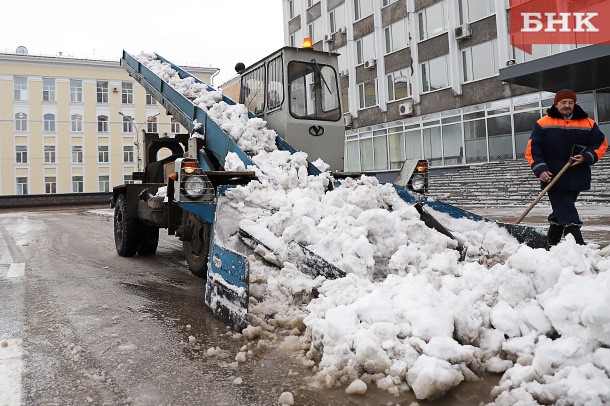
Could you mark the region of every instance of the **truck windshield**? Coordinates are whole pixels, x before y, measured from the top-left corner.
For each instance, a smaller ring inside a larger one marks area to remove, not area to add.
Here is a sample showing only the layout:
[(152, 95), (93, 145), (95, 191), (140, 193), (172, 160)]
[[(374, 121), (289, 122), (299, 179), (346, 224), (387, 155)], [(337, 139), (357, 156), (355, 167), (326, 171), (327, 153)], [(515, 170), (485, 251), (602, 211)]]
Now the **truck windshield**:
[(290, 106), (290, 112), (293, 117), (303, 119), (334, 121), (341, 119), (339, 92), (337, 86), (336, 72), (331, 66), (319, 64), (314, 60), (311, 62), (305, 62), (293, 61), (288, 64), (288, 82)]

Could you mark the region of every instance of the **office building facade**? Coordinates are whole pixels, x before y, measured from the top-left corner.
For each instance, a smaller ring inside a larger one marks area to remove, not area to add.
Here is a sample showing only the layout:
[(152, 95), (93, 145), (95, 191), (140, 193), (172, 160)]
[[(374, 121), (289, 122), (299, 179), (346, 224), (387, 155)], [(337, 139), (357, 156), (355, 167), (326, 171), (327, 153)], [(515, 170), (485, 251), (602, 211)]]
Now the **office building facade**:
[[(579, 104), (595, 119), (606, 134), (610, 133), (610, 81), (601, 74), (591, 74), (591, 66), (599, 66), (595, 71), (608, 72), (608, 46), (534, 45), (531, 55), (509, 44), (510, 3), (503, 0), (283, 0), (285, 44), (299, 47), (304, 37), (312, 38), (315, 49), (338, 53), (341, 92), (346, 128), (344, 169), (350, 171), (394, 172), (398, 170), (406, 158), (427, 158), (432, 168), (449, 168), (522, 158), (532, 127), (552, 103), (554, 91), (568, 86), (577, 91)], [(565, 69), (580, 64), (579, 69)]]
[[(141, 159), (142, 130), (169, 135), (185, 131), (150, 95), (121, 68), (118, 61), (106, 61), (29, 55), (21, 46), (14, 54), (0, 54), (0, 177), (0, 195), (100, 192), (112, 191), (112, 186), (132, 181), (132, 172), (142, 170)], [(214, 68), (185, 67), (184, 68), (208, 84), (219, 69)]]

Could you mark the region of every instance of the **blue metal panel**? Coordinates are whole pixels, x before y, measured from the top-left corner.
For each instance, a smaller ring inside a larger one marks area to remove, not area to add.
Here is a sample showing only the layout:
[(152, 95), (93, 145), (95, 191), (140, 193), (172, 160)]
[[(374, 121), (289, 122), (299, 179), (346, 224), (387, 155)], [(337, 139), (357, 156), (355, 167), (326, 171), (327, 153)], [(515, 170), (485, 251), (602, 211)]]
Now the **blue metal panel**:
[(217, 274), (229, 284), (238, 288), (247, 288), (248, 280), (248, 260), (243, 256), (232, 251), (219, 246), (213, 243), (212, 245), (209, 257), (209, 271)]
[(213, 224), (215, 216), (216, 205), (212, 203), (196, 203), (178, 202), (178, 206), (184, 210), (192, 213), (202, 219), (209, 224)]

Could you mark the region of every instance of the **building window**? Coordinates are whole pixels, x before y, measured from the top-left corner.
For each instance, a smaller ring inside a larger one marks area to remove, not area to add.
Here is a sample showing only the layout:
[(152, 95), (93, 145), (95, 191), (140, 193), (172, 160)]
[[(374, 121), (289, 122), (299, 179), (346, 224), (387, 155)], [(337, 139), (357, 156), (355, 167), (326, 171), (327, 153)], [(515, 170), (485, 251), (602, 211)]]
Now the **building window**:
[(499, 161), (513, 158), (513, 149), (512, 126), (510, 113), (487, 118), (487, 128), (489, 152), (489, 159), (492, 161)]
[(150, 94), (151, 93), (146, 92), (146, 104), (149, 105), (156, 105), (157, 103), (156, 99)]
[(291, 19), (295, 17), (294, 2), (296, 0), (288, 0), (288, 7), (289, 19)]
[(55, 101), (55, 79), (53, 78), (43, 78), (43, 101)]
[(83, 193), (84, 189), (84, 187), (83, 176), (72, 176), (72, 192), (75, 193)]
[(397, 1), (398, 0), (382, 0), (382, 7), (385, 7)]
[(70, 79), (70, 102), (81, 103), (83, 100), (83, 93), (82, 80)]
[(44, 114), (43, 118), (44, 120), (44, 124), (43, 128), (45, 132), (55, 132), (56, 130), (55, 119), (55, 115), (53, 114), (47, 113), (49, 114)]
[(100, 115), (99, 117), (98, 115), (98, 120), (97, 124), (98, 132), (103, 133), (108, 132), (108, 117), (104, 115)]
[(110, 184), (109, 175), (100, 175), (98, 179), (99, 188), (99, 192), (109, 192)]
[(78, 114), (74, 114), (72, 115), (71, 116), (71, 131), (74, 132), (82, 132), (83, 130), (83, 119), (82, 115)]
[(133, 128), (132, 119), (130, 116), (123, 116), (123, 120), (122, 125), (123, 133), (129, 133), (133, 132)]
[(363, 37), (356, 41), (356, 47), (357, 65), (363, 64), (366, 60), (374, 59), (376, 56), (374, 37), (374, 34), (370, 34), (364, 37)]
[(373, 14), (373, 0), (354, 0), (354, 17), (355, 21), (359, 20), (372, 14)]
[(385, 53), (388, 54), (407, 47), (408, 45), (408, 35), (407, 20), (403, 19), (389, 26), (384, 28), (385, 40)]
[(341, 95), (342, 111), (344, 112), (348, 112), (349, 110), (349, 87), (344, 87), (346, 88), (341, 88)]
[(134, 147), (131, 145), (125, 145), (127, 146), (123, 146), (123, 162), (126, 163), (133, 163), (134, 161)]
[(55, 194), (56, 192), (56, 177), (52, 176), (54, 177), (45, 177), (45, 193), (50, 194)]
[(108, 163), (109, 161), (109, 147), (107, 146), (98, 146), (98, 162), (101, 163)]
[(346, 29), (345, 2), (332, 9), (329, 13), (329, 24), (330, 32), (333, 33), (337, 32), (340, 29)]
[(16, 194), (19, 195), (27, 195), (28, 193), (28, 177), (16, 177)]
[(323, 39), (322, 32), (322, 20), (323, 19), (319, 18), (310, 23), (307, 27), (308, 31), (308, 35), (311, 39), (313, 44), (314, 43), (318, 42)]
[(295, 34), (291, 34), (289, 38), (289, 46), (294, 47), (296, 46), (296, 43)]
[(15, 146), (16, 156), (16, 163), (19, 163), (24, 164), (28, 163), (28, 149), (27, 145), (17, 145)]
[(149, 117), (147, 121), (147, 132), (153, 133), (157, 133), (158, 132), (157, 121), (157, 117)]
[(127, 82), (123, 82), (122, 85), (122, 104), (133, 104), (133, 83)]
[(76, 146), (72, 146), (71, 150), (72, 154), (72, 163), (83, 163), (83, 146), (81, 145), (74, 145)]
[(390, 101), (397, 100), (409, 97), (412, 93), (411, 83), (408, 72), (409, 68), (405, 68), (398, 71), (392, 72), (386, 76), (387, 80), (388, 90), (388, 100)]
[(448, 61), (448, 56), (447, 55), (424, 62), (421, 65), (423, 92), (429, 92), (445, 88), (449, 86)]
[(15, 114), (15, 131), (20, 132), (26, 132), (28, 129), (28, 118), (26, 113), (20, 112)]
[(479, 116), (482, 118), (464, 122), (465, 157), (467, 164), (471, 163), (484, 162), (488, 162), (487, 151), (487, 146), (486, 125), (484, 116), (486, 112), (482, 111), (470, 114), (467, 116)]
[(483, 0), (459, 0), (458, 3), (460, 23), (462, 24), (472, 22), (483, 18), (495, 13), (495, 1)]
[(442, 33), (447, 30), (446, 5), (445, 0), (442, 1), (424, 9), (418, 13), (419, 35), (419, 40), (424, 40)]
[(377, 91), (377, 79), (373, 79), (358, 84), (359, 94), (359, 105), (360, 109), (371, 107), (377, 105), (377, 99), (376, 95)]
[(27, 77), (15, 76), (14, 79), (14, 101), (28, 101), (28, 81)]
[[(462, 81), (467, 82), (490, 77), (498, 74), (498, 56), (496, 50), (498, 41), (494, 40), (493, 41), (482, 43), (462, 50)], [(486, 63), (482, 63), (479, 61), (487, 61)]]
[(402, 125), (401, 127), (388, 128), (388, 139), (389, 161), (389, 169), (400, 169), (402, 165), (405, 160), (404, 147), (404, 135), (402, 131)]
[(108, 81), (97, 81), (97, 103), (108, 103)]
[(124, 175), (124, 184), (132, 184), (134, 183), (133, 179), (133, 175), (132, 174)]
[(179, 133), (180, 131), (180, 124), (173, 116), (171, 119), (171, 132), (174, 133)]
[(44, 148), (44, 163), (51, 164), (56, 162), (56, 157), (55, 146), (53, 145), (45, 145)]

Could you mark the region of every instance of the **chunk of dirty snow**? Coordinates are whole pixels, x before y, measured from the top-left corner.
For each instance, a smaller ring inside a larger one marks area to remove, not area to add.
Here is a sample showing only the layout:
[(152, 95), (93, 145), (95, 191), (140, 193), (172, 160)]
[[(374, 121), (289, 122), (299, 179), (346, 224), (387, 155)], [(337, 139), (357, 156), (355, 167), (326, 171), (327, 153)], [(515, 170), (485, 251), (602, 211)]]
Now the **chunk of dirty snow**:
[(243, 336), (248, 340), (250, 341), (259, 338), (262, 332), (262, 328), (259, 326), (249, 326), (242, 330), (242, 332)]
[(294, 405), (294, 400), (293, 396), (291, 392), (282, 392), (278, 400), (279, 405), (287, 405), (289, 406)]
[(345, 394), (361, 395), (365, 394), (367, 390), (367, 386), (366, 383), (359, 379), (355, 379), (345, 390)]
[(240, 362), (245, 362), (246, 360), (246, 353), (244, 352), (240, 352), (236, 355), (235, 360), (235, 361), (239, 363)]
[(218, 355), (218, 354), (220, 350), (218, 347), (210, 347), (207, 351), (207, 356), (213, 356)]
[(411, 387), (417, 399), (433, 399), (441, 396), (448, 390), (457, 385), (464, 380), (462, 373), (453, 368), (449, 362), (435, 358), (422, 354), (408, 371), (407, 376), (407, 382)]
[(243, 383), (243, 379), (240, 377), (238, 377), (234, 379), (232, 383), (235, 385), (241, 385)]

